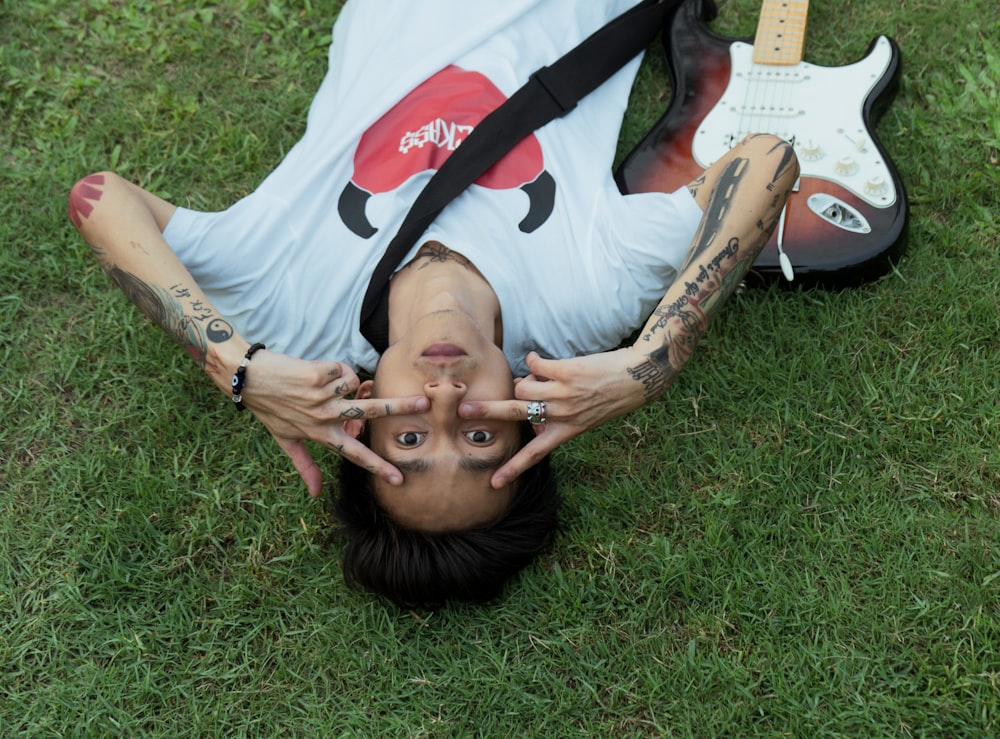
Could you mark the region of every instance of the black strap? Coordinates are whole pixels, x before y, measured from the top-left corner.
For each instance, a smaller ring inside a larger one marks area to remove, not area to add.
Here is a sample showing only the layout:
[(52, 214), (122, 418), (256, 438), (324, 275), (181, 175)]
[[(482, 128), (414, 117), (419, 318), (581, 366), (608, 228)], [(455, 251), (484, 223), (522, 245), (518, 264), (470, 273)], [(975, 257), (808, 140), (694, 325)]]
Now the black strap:
[(646, 0), (608, 23), (550, 66), (543, 67), (531, 75), (527, 83), (481, 121), (454, 152), (446, 160), (423, 188), (374, 271), (362, 304), (360, 323), (361, 332), (380, 354), (388, 345), (388, 310), (389, 280), (403, 258), (446, 206), (523, 139), (544, 124), (571, 111), (581, 99), (594, 90), (651, 43), (669, 15), (681, 0)]

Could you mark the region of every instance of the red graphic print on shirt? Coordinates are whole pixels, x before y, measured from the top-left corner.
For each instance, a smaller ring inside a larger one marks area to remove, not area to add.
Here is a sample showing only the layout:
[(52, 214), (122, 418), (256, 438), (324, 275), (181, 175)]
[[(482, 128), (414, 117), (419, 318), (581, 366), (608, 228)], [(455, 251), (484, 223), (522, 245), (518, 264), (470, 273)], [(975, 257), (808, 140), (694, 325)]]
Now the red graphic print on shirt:
[[(376, 122), (362, 137), (354, 156), (354, 175), (340, 197), (339, 212), (346, 225), (362, 238), (369, 238), (378, 230), (368, 220), (364, 210), (370, 195), (392, 191), (420, 172), (438, 169), (484, 117), (506, 100), (504, 94), (483, 74), (464, 70), (452, 65), (437, 73), (412, 91)], [(529, 213), (520, 224), (521, 231), (534, 231), (551, 215), (555, 192), (555, 182), (545, 170), (543, 153), (536, 136), (530, 135), (475, 181), (477, 185), (491, 189), (521, 188), (529, 196)]]

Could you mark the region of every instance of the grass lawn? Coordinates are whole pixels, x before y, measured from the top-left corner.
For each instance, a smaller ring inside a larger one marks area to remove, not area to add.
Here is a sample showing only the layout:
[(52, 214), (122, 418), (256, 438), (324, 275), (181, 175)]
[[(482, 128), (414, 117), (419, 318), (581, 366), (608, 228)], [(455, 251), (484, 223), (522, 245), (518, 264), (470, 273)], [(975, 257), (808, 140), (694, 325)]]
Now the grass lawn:
[[(335, 1), (0, 0), (0, 736), (776, 736), (986, 736), (1000, 733), (1000, 254), (1000, 29), (994, 0), (818, 0), (812, 4), (807, 59), (831, 66), (855, 61), (878, 32), (894, 36), (904, 52), (903, 87), (877, 130), (908, 187), (912, 210), (909, 249), (894, 272), (876, 283), (838, 293), (760, 289), (738, 294), (668, 397), (558, 450), (554, 457), (567, 502), (558, 543), (492, 607), (410, 613), (344, 587), (326, 505), (308, 499), (295, 472), (260, 425), (237, 415), (182, 352), (142, 318), (104, 276), (65, 216), (68, 189), (81, 175), (109, 167), (180, 204), (219, 209), (251, 190), (301, 135), (309, 102), (322, 77)], [(662, 64), (651, 56), (641, 74), (624, 134), (625, 149), (666, 107)], [(759, 3), (729, 0), (716, 27), (727, 36), (752, 34)]]

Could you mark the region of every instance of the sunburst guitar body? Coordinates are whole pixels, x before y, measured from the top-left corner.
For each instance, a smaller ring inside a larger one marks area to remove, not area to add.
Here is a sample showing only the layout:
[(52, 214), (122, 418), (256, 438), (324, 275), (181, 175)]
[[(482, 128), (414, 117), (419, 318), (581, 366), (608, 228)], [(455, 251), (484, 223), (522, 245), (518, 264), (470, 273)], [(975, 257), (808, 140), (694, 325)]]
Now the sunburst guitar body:
[[(876, 38), (860, 61), (841, 67), (823, 67), (802, 61), (808, 2), (765, 2), (753, 41), (737, 41), (714, 34), (706, 24), (714, 18), (715, 8), (709, 0), (688, 0), (678, 10), (664, 33), (672, 96), (665, 114), (626, 158), (615, 175), (621, 191), (628, 193), (658, 191), (671, 192), (687, 184), (749, 133), (772, 133), (794, 143), (802, 174), (787, 204), (778, 228), (755, 262), (748, 279), (765, 282), (794, 275), (794, 284), (835, 288), (859, 284), (888, 273), (905, 246), (908, 212), (903, 184), (873, 130), (873, 124), (891, 100), (897, 88), (901, 62), (897, 44), (883, 35)], [(782, 265), (781, 251), (791, 265)]]

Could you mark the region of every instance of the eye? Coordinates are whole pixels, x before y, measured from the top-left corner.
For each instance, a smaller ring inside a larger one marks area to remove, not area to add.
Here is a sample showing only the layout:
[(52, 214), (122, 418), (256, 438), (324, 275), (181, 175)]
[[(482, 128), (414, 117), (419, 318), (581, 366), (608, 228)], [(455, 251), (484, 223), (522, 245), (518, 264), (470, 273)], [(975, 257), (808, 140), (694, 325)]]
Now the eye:
[(494, 434), (491, 432), (483, 430), (476, 430), (472, 431), (464, 432), (467, 440), (474, 444), (481, 445), (491, 442), (494, 438)]
[(412, 448), (420, 445), (424, 440), (426, 434), (412, 431), (400, 434), (394, 437), (396, 443), (405, 448)]

